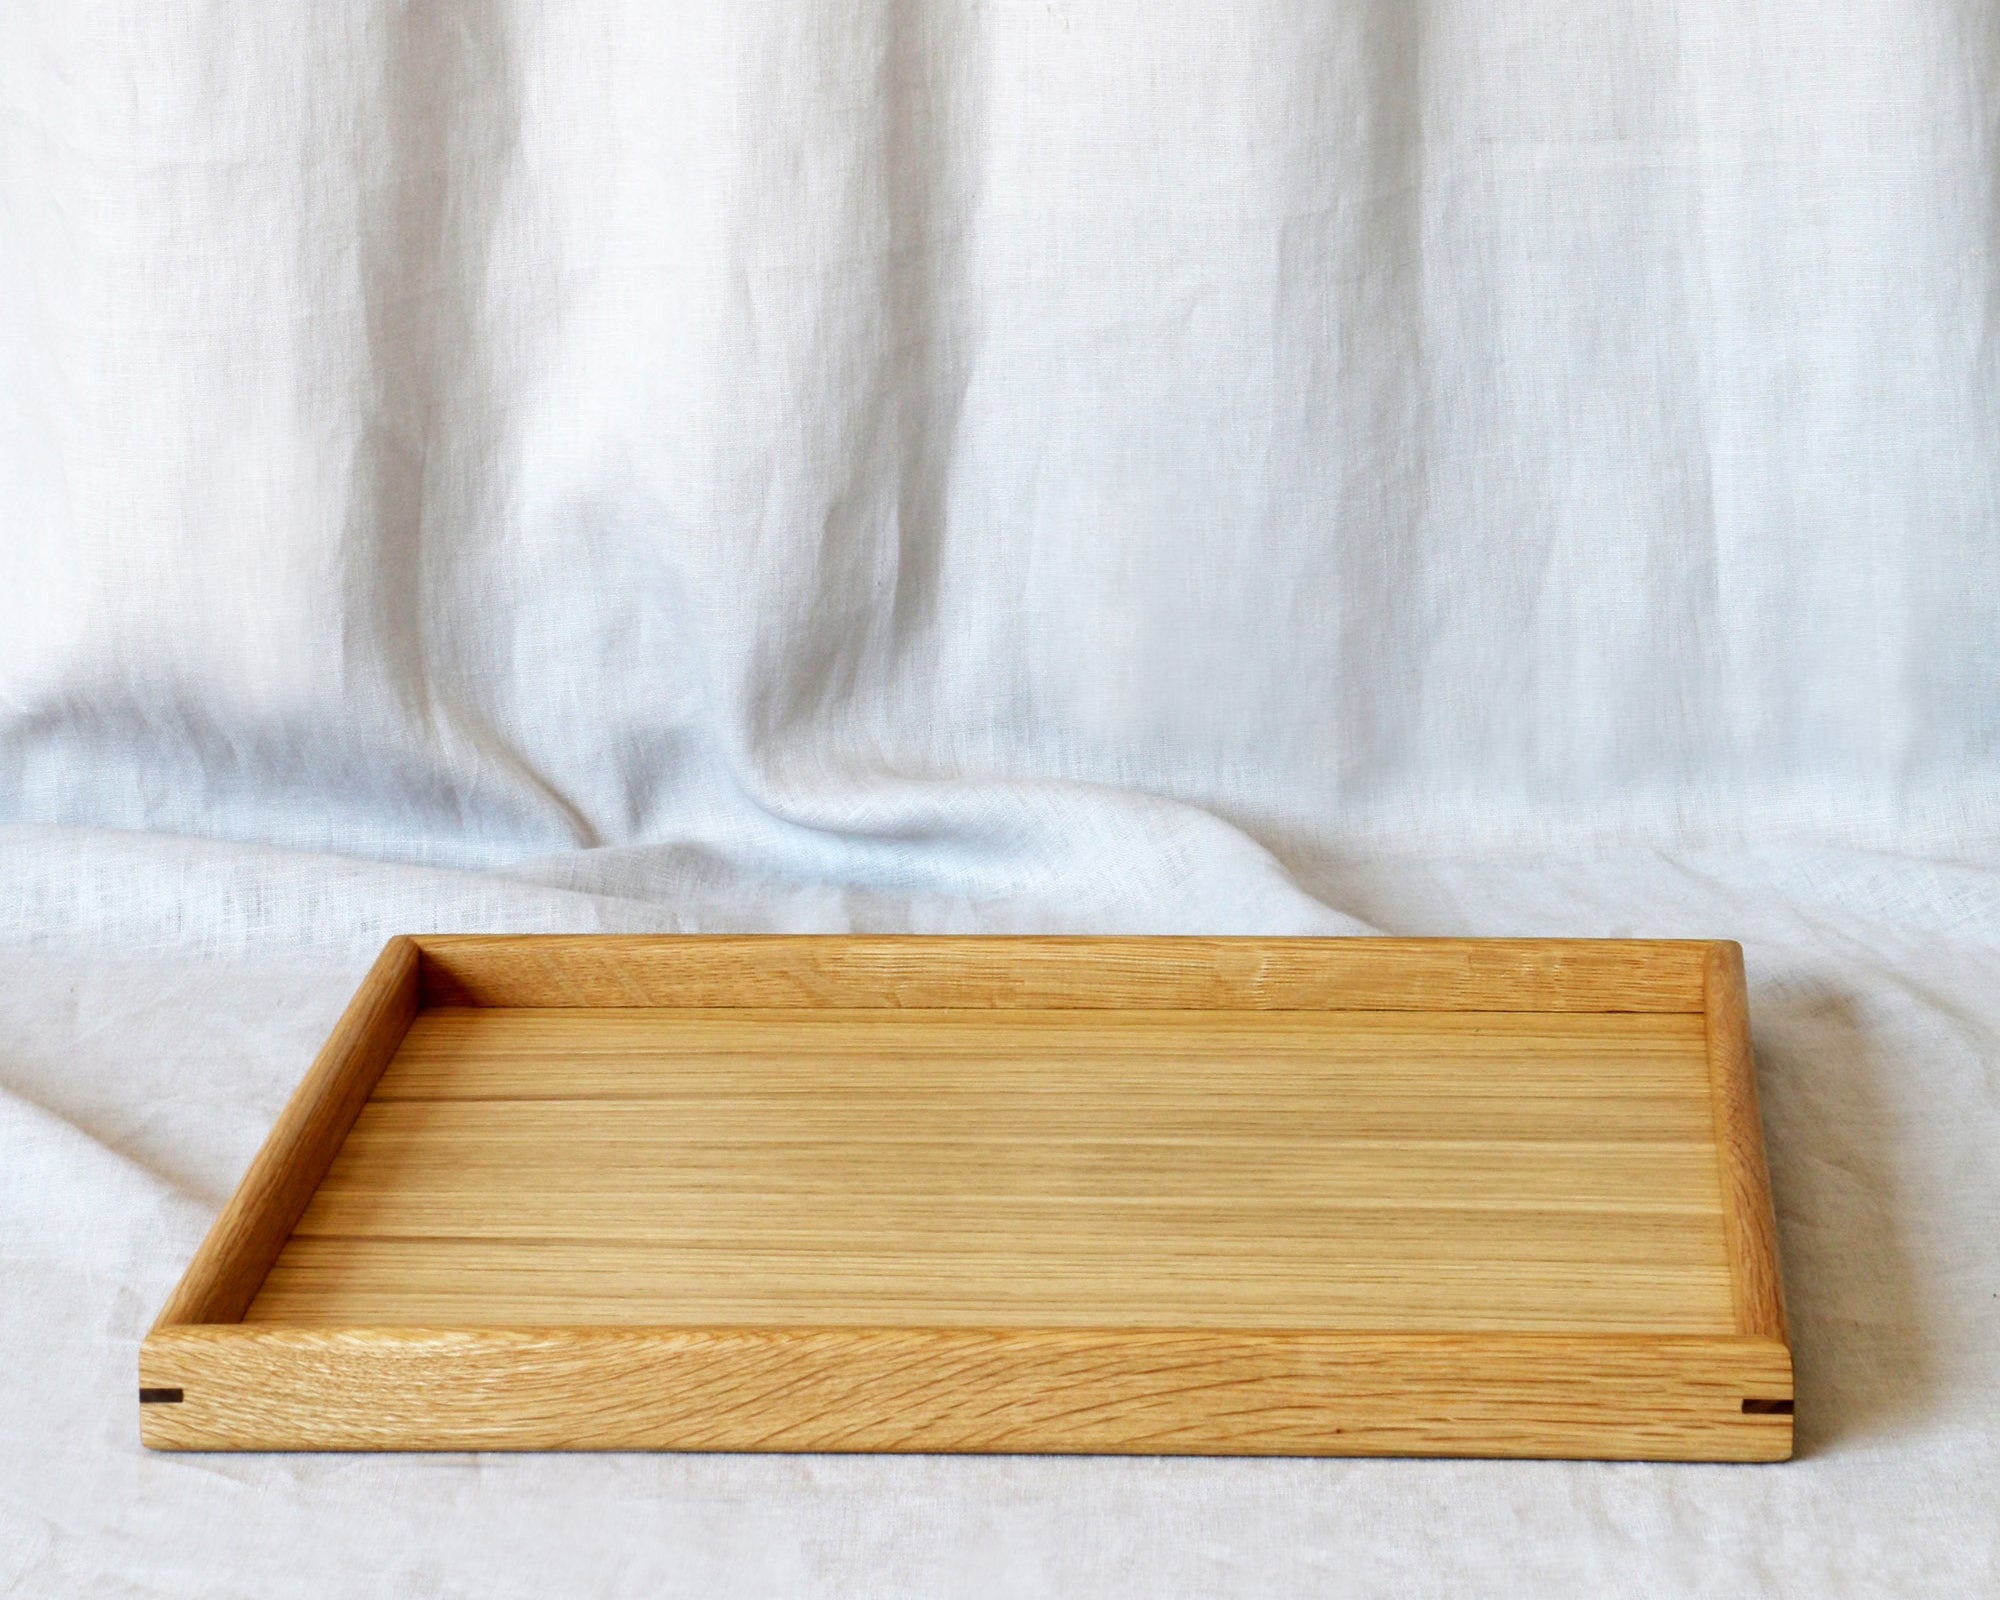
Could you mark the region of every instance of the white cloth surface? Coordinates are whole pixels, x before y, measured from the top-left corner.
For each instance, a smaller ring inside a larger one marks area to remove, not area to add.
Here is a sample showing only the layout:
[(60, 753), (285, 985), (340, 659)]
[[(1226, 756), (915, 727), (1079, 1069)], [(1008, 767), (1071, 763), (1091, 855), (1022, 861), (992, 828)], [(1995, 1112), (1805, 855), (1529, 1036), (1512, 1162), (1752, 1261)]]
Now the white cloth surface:
[[(275, 6), (12, 0), (0, 16), (0, 1591), (28, 1594), (1287, 1593), (1974, 1594), (1996, 1587), (2000, 890), (2000, 13), (1989, 0), (1701, 3), (903, 0)], [(1774, 1471), (1553, 1465), (845, 1460), (149, 1458), (136, 1448), (134, 1344), (380, 939), (429, 927), (1394, 932), (1692, 933), (1745, 940), (1800, 1359), (1800, 1463)]]

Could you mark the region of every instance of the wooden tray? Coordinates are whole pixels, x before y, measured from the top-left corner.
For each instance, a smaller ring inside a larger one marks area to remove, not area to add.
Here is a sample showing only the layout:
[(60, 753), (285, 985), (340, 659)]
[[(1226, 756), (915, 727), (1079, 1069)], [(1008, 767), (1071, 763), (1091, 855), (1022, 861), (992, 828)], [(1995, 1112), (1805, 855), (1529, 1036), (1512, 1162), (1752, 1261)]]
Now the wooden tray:
[(1185, 939), (424, 937), (391, 940), (196, 1256), (140, 1352), (141, 1437), (165, 1449), (611, 1448), (1495, 1455), (1774, 1460), (1791, 1453), (1793, 1387), (1736, 944), (1703, 942)]

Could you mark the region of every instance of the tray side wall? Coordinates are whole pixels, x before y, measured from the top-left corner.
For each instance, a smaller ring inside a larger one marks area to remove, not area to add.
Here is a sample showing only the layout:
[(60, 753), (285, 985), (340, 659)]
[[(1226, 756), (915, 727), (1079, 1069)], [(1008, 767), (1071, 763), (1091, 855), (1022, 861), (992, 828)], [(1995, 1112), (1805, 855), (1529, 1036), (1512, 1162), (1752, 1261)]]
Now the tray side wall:
[(420, 936), (422, 1004), (483, 1006), (1092, 1008), (1109, 1007), (1286, 1010), (1392, 1010), (1701, 1012), (1704, 1006), (1706, 941), (964, 936)]
[(143, 1407), (145, 1443), (163, 1449), (618, 1449), (1491, 1456), (1770, 1461), (1792, 1453), (1790, 1354), (1773, 1340), (1708, 1337), (912, 1330), (640, 1329), (469, 1330), (249, 1328), (168, 1329), (146, 1342), (141, 1382), (184, 1389), (185, 1404)]
[(1747, 988), (1740, 944), (1724, 942), (1711, 945), (1706, 964), (1706, 1027), (1718, 1156), (1723, 1188), (1723, 1214), (1738, 1332), (1788, 1343), (1787, 1321), (1778, 1255), (1775, 1217), (1765, 1152), (1748, 1021)]
[(392, 938), (371, 968), (197, 1252), (155, 1324), (155, 1332), (181, 1324), (233, 1323), (240, 1319), (257, 1292), (415, 1016), (418, 1003), (418, 949), (413, 939)]

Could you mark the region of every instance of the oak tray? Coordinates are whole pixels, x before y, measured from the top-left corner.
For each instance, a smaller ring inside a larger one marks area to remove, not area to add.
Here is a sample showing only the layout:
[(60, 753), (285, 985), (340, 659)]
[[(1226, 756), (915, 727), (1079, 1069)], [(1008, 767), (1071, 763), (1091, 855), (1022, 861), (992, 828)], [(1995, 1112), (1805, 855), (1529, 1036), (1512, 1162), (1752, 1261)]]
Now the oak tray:
[(1792, 1451), (1792, 1375), (1752, 1069), (1740, 948), (1710, 942), (839, 937), (423, 937), (391, 940), (202, 1246), (139, 1353), (142, 1439), (165, 1449), (614, 1449), (1492, 1455), (1775, 1460)]

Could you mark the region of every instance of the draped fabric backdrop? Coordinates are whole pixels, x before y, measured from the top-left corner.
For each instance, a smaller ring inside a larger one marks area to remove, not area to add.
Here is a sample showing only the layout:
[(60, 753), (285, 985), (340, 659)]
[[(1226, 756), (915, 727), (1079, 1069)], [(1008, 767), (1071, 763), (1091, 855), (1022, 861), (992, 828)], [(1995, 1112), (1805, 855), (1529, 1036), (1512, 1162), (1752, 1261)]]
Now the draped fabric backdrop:
[[(875, 1593), (1070, 1582), (1156, 1594), (1354, 1581), (1426, 1593), (1517, 1564), (1525, 1588), (1713, 1592), (1911, 1579), (1967, 1593), (1996, 1573), (2000, 1006), (2000, 9), (1989, 0), (1559, 5), (1550, 0), (911, 0), (278, 5), (9, 0), (0, 21), (0, 907), (11, 1043), (0, 1037), (0, 1269), (36, 1293), (0, 1292), (0, 1397), (34, 1443), (0, 1440), (0, 1589), (256, 1593), (299, 1576), (441, 1593), (549, 1592), (519, 1529), (609, 1495), (589, 1582), (606, 1592), (872, 1581)], [(430, 926), (1679, 933), (1746, 939), (1801, 1347), (1800, 1466), (1769, 1474), (1563, 1468), (698, 1463), (184, 1464), (136, 1456), (130, 1346), (380, 937)]]
[(1900, 0), (1857, 7), (1270, 4), (345, 5), (304, 20), (254, 7), (16, 6), (0, 62), (0, 482), (0, 794), (14, 819), (151, 828), (468, 864), (592, 846), (698, 846), (752, 872), (975, 891), (1053, 881), (1076, 823), (1157, 796), (1274, 837), (1354, 847), (1629, 836), (1678, 841), (1806, 828), (1878, 839), (1994, 821), (2000, 786), (2000, 380), (1995, 8)]

